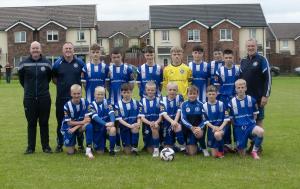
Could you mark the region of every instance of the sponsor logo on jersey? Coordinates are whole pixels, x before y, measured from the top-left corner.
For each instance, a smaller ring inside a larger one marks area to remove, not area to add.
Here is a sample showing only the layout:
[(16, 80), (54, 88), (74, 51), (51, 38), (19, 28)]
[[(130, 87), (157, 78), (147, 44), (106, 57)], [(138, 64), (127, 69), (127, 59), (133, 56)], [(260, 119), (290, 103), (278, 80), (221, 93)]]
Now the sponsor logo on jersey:
[(188, 106), (186, 109), (186, 112), (190, 112), (190, 108)]
[(41, 68), (42, 73), (43, 72), (47, 69), (43, 66)]
[(76, 63), (75, 62), (73, 66), (75, 67), (73, 68), (78, 68), (78, 64)]
[(182, 69), (180, 69), (180, 73), (183, 74), (184, 74), (184, 70)]
[(195, 109), (196, 112), (199, 112), (200, 110), (199, 106), (198, 108), (197, 106)]
[(258, 63), (257, 61), (253, 62), (252, 66), (253, 65), (255, 68), (258, 64)]

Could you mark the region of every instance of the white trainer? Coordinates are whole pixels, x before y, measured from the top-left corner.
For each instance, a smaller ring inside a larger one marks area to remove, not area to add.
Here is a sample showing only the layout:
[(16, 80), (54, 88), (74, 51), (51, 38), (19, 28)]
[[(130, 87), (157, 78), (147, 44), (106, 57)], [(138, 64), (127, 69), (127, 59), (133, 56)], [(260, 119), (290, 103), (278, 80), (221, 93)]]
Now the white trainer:
[(85, 155), (90, 159), (94, 159), (94, 155), (92, 153), (91, 148), (86, 148), (86, 152)]
[(116, 145), (114, 149), (114, 150), (116, 153), (121, 151), (121, 147)]
[(152, 156), (153, 157), (159, 157), (159, 149), (158, 148), (154, 148), (154, 150)]
[(202, 149), (202, 150), (204, 157), (209, 157), (210, 155), (207, 149)]

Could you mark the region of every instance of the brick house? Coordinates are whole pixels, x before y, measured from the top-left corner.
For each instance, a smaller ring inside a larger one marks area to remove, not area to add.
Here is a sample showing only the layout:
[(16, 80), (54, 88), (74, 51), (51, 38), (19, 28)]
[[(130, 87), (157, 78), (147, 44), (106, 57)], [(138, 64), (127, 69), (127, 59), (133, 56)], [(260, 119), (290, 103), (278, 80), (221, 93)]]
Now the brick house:
[(39, 41), (42, 46), (42, 51), (44, 56), (53, 62), (62, 54), (62, 45), (67, 41), (73, 43), (75, 48), (75, 54), (85, 60), (87, 59), (90, 45), (96, 42), (96, 5), (71, 5), (67, 6), (46, 6), (24, 7), (16, 7), (0, 8), (0, 62), (3, 66), (7, 63), (13, 64), (12, 65), (17, 68), (20, 61), (29, 55), (29, 48), (31, 43), (35, 40)]
[(108, 55), (111, 49), (115, 47), (121, 48), (124, 52), (130, 48), (135, 47), (142, 48), (149, 44), (149, 20), (131, 20), (129, 21), (97, 21), (98, 29), (97, 38), (98, 42), (103, 48), (104, 55)]
[(155, 46), (157, 54), (156, 58), (156, 62), (163, 64), (170, 63), (170, 49), (174, 46), (181, 46), (184, 50), (184, 58), (183, 60), (185, 63), (191, 60), (192, 47), (197, 44), (202, 46), (205, 52), (204, 57), (206, 61), (211, 60), (212, 58), (213, 49), (217, 47), (223, 49), (229, 48), (233, 50), (235, 54), (235, 61), (238, 62), (240, 58), (246, 55), (246, 51), (245, 44), (247, 39), (254, 38), (258, 41), (258, 47), (259, 53), (265, 55), (266, 48), (266, 30), (267, 24), (260, 4), (210, 4), (208, 5), (158, 5), (150, 6), (150, 31), (151, 45)]

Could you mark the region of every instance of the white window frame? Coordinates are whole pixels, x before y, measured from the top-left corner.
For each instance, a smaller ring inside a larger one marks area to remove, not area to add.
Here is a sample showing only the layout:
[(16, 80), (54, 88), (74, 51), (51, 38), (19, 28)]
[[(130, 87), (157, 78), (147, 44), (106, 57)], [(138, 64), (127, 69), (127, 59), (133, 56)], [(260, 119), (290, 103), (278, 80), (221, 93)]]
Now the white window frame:
[[(56, 30), (49, 30), (48, 32), (47, 30), (47, 42), (55, 42), (59, 41), (59, 32)], [(57, 39), (55, 40), (54, 41), (54, 36), (57, 35)], [(51, 36), (51, 40), (50, 41), (48, 37)]]
[[(232, 36), (232, 29), (220, 29), (220, 34), (219, 38), (220, 36), (220, 41), (233, 41)], [(222, 32), (224, 32), (225, 36), (225, 38), (222, 38)], [(230, 38), (228, 38), (228, 34), (230, 34)]]
[(249, 38), (252, 39), (256, 39), (256, 38), (257, 34), (256, 36), (257, 32), (256, 28), (250, 28), (249, 31)]
[(289, 48), (289, 44), (287, 43), (290, 41), (286, 40), (282, 40), (282, 48), (284, 49), (288, 49)]
[(187, 59), (186, 58), (188, 64), (190, 62), (193, 61), (193, 57), (194, 56), (190, 55), (186, 57)]
[[(201, 33), (200, 30), (192, 29), (194, 30), (188, 30), (187, 35), (187, 41), (190, 42), (200, 42), (201, 40), (200, 41), (201, 35), (200, 37)], [(196, 39), (196, 37), (198, 34), (198, 39)], [(191, 40), (190, 38), (191, 36)]]
[(162, 30), (162, 41), (165, 42), (169, 42), (170, 41), (170, 37), (169, 30)]
[(271, 43), (272, 42), (268, 41), (266, 43), (266, 49), (271, 49)]
[[(15, 43), (26, 43), (26, 31), (19, 31), (14, 33), (14, 37)], [(24, 40), (22, 40), (22, 34), (24, 34)], [(17, 39), (18, 36), (19, 39)]]
[[(124, 47), (124, 39), (119, 37), (120, 38), (115, 38), (113, 39), (113, 43), (114, 47)], [(121, 42), (122, 40), (122, 44)]]
[[(85, 32), (81, 30), (77, 31), (77, 41), (85, 41)], [(81, 34), (83, 34), (83, 39), (81, 39)]]

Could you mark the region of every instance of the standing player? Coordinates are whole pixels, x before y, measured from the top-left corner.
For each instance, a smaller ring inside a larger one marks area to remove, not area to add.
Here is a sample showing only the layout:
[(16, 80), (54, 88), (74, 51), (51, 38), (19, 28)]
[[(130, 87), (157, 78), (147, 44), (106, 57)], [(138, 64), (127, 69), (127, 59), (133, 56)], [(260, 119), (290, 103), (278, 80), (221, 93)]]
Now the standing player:
[(209, 82), (210, 74), (210, 68), (209, 64), (203, 61), (203, 48), (199, 46), (194, 46), (192, 51), (193, 61), (189, 63), (189, 68), (191, 69), (192, 73), (192, 85), (194, 85), (198, 88), (199, 92), (198, 100), (202, 102), (202, 103), (206, 102), (206, 89)]
[(141, 120), (143, 123), (142, 132), (143, 130), (143, 138), (144, 144), (148, 151), (152, 151), (152, 146), (153, 148), (153, 157), (158, 157), (159, 155), (159, 145), (160, 141), (159, 136), (160, 123), (162, 119), (160, 115), (162, 107), (162, 105), (160, 102), (160, 98), (155, 96), (156, 94), (156, 85), (155, 83), (150, 81), (146, 85), (146, 97), (145, 97), (141, 99), (141, 105), (142, 107), (140, 113)]
[(188, 155), (194, 155), (196, 154), (198, 150), (197, 143), (199, 142), (202, 149), (202, 151), (205, 157), (209, 156), (209, 154), (206, 148), (205, 140), (201, 140), (201, 138), (203, 138), (204, 133), (203, 128), (204, 130), (204, 126), (202, 123), (202, 112), (203, 104), (199, 101), (197, 100), (199, 93), (198, 89), (196, 86), (192, 85), (188, 88), (188, 100), (184, 102), (183, 103), (181, 107), (181, 119), (184, 127), (184, 132), (186, 139), (186, 150)]
[[(82, 60), (75, 57), (74, 54), (74, 45), (70, 42), (66, 42), (63, 46), (63, 56), (54, 63), (52, 71), (54, 84), (56, 84), (57, 91), (56, 100), (56, 108), (57, 130), (57, 146), (54, 152), (61, 152), (63, 151), (62, 147), (63, 143), (63, 137), (60, 130), (64, 115), (64, 104), (71, 99), (70, 93), (70, 89), (73, 84), (77, 84), (81, 85), (81, 78), (86, 70), (85, 64)], [(83, 143), (83, 134), (78, 139), (79, 150), (82, 151), (84, 150)]]
[(254, 98), (246, 94), (247, 86), (246, 81), (242, 79), (238, 79), (235, 83), (235, 87), (237, 95), (233, 98), (231, 100), (229, 104), (230, 111), (230, 115), (233, 122), (235, 135), (237, 140), (237, 147), (239, 151), (240, 155), (245, 156), (245, 150), (247, 146), (248, 139), (254, 137), (254, 146), (251, 154), (254, 159), (260, 159), (257, 152), (260, 147), (263, 140), (264, 130), (262, 127), (256, 125), (256, 117), (258, 113), (258, 107)]
[[(219, 94), (216, 98), (221, 101), (227, 106), (230, 100), (234, 97), (235, 93), (235, 88), (234, 84), (237, 79), (239, 74), (239, 70), (238, 66), (233, 64), (234, 57), (233, 55), (233, 51), (229, 49), (227, 49), (223, 51), (224, 57), (225, 65), (220, 67), (217, 71), (216, 74), (215, 78), (215, 82), (214, 84), (219, 87)], [(231, 124), (229, 123), (225, 130), (224, 137), (225, 149), (229, 151), (232, 151), (231, 144)]]
[(95, 89), (97, 86), (101, 86), (105, 88), (105, 83), (108, 78), (109, 67), (103, 62), (101, 62), (100, 57), (101, 53), (100, 46), (97, 44), (93, 44), (90, 49), (91, 62), (87, 63), (86, 66), (87, 70), (85, 74), (84, 75), (86, 98), (89, 102), (90, 103), (95, 100), (94, 99), (94, 93)]
[[(111, 59), (112, 63), (109, 67), (109, 82), (108, 88), (109, 94), (109, 98), (112, 105), (116, 105), (121, 98), (121, 85), (124, 83), (130, 83), (130, 86), (131, 84), (133, 89), (134, 85), (134, 77), (133, 72), (131, 67), (126, 64), (125, 65), (122, 61), (122, 56), (121, 52), (119, 48), (114, 48), (111, 53)], [(118, 130), (117, 128), (116, 143), (116, 151), (120, 151), (120, 135), (119, 128)], [(117, 125), (116, 123), (116, 127), (118, 128)]]
[(224, 65), (223, 57), (223, 53), (221, 49), (217, 48), (215, 50), (214, 48), (213, 54), (213, 58), (214, 60), (209, 63), (210, 69), (210, 84), (214, 86), (215, 80), (216, 73), (219, 68)]
[(207, 87), (207, 93), (206, 93), (208, 101), (207, 102), (203, 104), (203, 110), (202, 108), (204, 125), (208, 126), (208, 131), (207, 133), (208, 137), (207, 142), (207, 146), (211, 148), (212, 150), (212, 155), (217, 158), (223, 158), (224, 156), (224, 142), (223, 138), (224, 134), (224, 131), (227, 126), (228, 121), (230, 121), (227, 110), (225, 104), (221, 101), (216, 100), (217, 94), (217, 89), (215, 86), (211, 85)]
[(137, 82), (139, 86), (139, 94), (141, 99), (144, 97), (145, 93), (145, 86), (147, 82), (152, 81), (156, 84), (157, 91), (157, 95), (161, 96), (160, 95), (161, 89), (162, 89), (163, 75), (163, 71), (161, 66), (155, 63), (154, 62), (154, 48), (151, 46), (147, 46), (144, 50), (144, 56), (146, 60), (146, 63), (138, 67), (137, 74)]
[(178, 93), (182, 95), (185, 99), (187, 95), (187, 89), (190, 84), (191, 79), (192, 75), (191, 71), (188, 66), (182, 63), (183, 53), (183, 49), (180, 47), (174, 46), (176, 47), (172, 47), (170, 51), (171, 55), (172, 63), (164, 68), (163, 75), (163, 85), (166, 90), (166, 87), (169, 82), (173, 82), (177, 84), (178, 86)]
[(164, 118), (161, 130), (161, 138), (163, 138), (163, 143), (165, 147), (174, 147), (175, 142), (175, 138), (176, 138), (179, 145), (181, 151), (185, 150), (184, 143), (184, 138), (182, 130), (182, 127), (180, 123), (181, 105), (182, 104), (184, 100), (182, 95), (177, 94), (178, 90), (178, 87), (176, 83), (168, 83), (167, 86), (167, 96), (163, 97), (162, 96), (163, 109), (161, 110), (161, 114)]
[(116, 141), (116, 129), (114, 125), (115, 119), (114, 111), (112, 106), (110, 104), (105, 98), (105, 88), (100, 86), (99, 86), (95, 88), (94, 96), (95, 100), (89, 106), (89, 112), (90, 112), (92, 116), (93, 134), (93, 139), (94, 149), (97, 153), (102, 154), (103, 154), (105, 149), (106, 139), (107, 133), (109, 136), (110, 146), (109, 150), (109, 154), (112, 156), (116, 155), (115, 154), (114, 150)]
[(141, 123), (140, 118), (138, 118), (140, 106), (138, 101), (132, 99), (132, 90), (133, 90), (131, 85), (127, 83), (123, 83), (121, 87), (121, 91), (122, 99), (115, 105), (117, 114), (117, 119), (119, 122), (120, 132), (125, 154), (131, 154), (138, 155), (139, 130)]
[(89, 159), (93, 159), (94, 157), (91, 150), (93, 139), (93, 127), (90, 123), (91, 120), (89, 116), (90, 114), (88, 111), (88, 101), (81, 97), (82, 91), (80, 85), (76, 84), (71, 86), (71, 99), (64, 106), (64, 119), (61, 127), (61, 131), (64, 137), (64, 144), (67, 148), (67, 154), (71, 155), (75, 153), (76, 136), (85, 131), (86, 133), (86, 144), (87, 146), (86, 151), (86, 155)]

